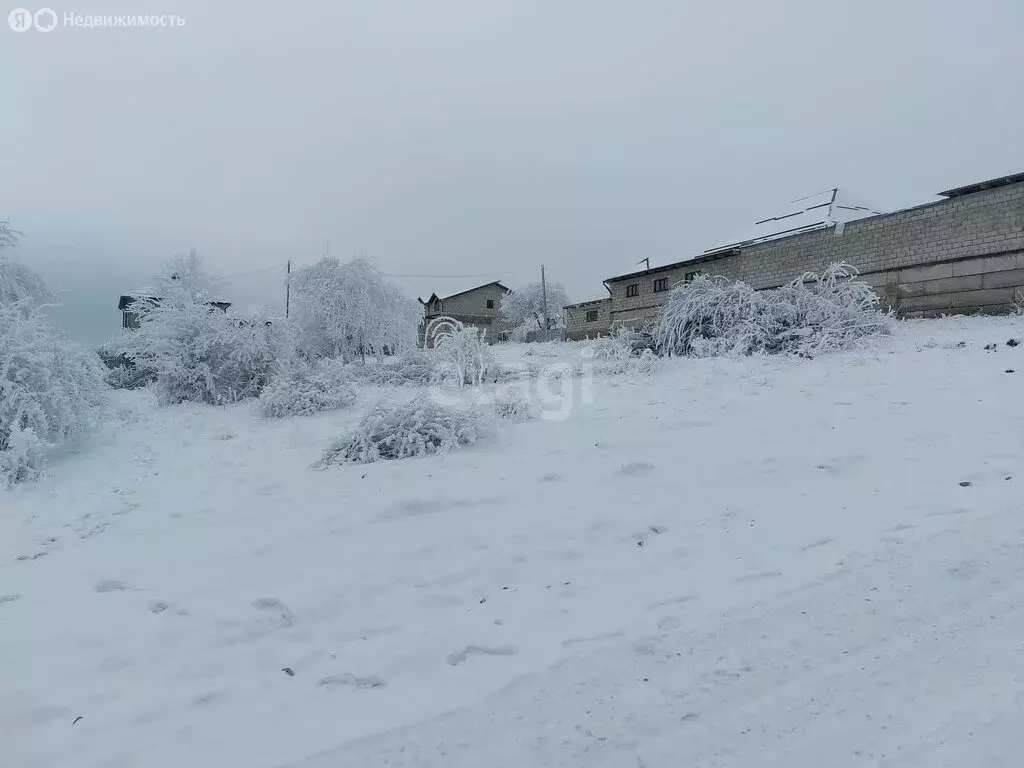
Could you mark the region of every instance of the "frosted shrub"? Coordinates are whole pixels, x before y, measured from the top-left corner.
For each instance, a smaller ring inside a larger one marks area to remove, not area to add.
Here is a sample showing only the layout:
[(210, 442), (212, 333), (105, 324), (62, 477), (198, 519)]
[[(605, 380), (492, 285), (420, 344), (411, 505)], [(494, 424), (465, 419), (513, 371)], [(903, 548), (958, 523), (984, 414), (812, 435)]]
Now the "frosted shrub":
[(490, 349), (486, 342), (486, 333), (473, 326), (468, 326), (437, 337), (432, 353), (435, 361), (433, 379), (437, 383), (459, 386), (480, 386), (490, 370), (495, 369), (495, 361)]
[(43, 467), (46, 449), (75, 440), (98, 422), (104, 398), (103, 367), (95, 354), (63, 337), (51, 326), (42, 311), (24, 301), (0, 306), (0, 474), (9, 484), (36, 477)]
[(498, 419), (514, 422), (521, 422), (531, 420), (533, 415), (529, 400), (518, 387), (504, 387), (499, 389), (494, 399), (494, 412)]
[(4, 254), (0, 253), (0, 304), (13, 304), (27, 299), (37, 303), (51, 301), (53, 297), (41, 276), (33, 270)]
[(107, 370), (104, 376), (105, 383), (113, 389), (136, 389), (148, 386), (154, 382), (156, 377), (154, 372), (134, 365), (123, 363)]
[(433, 378), (435, 361), (433, 356), (424, 349), (412, 349), (400, 354), (391, 361), (386, 359), (375, 365), (366, 365), (354, 364), (349, 366), (350, 372), (359, 380), (374, 386), (428, 386)]
[(314, 364), (298, 366), (272, 380), (259, 397), (260, 412), (265, 416), (275, 418), (300, 415), (309, 415), (325, 411), (342, 409), (351, 405), (356, 401), (356, 391), (340, 361), (320, 361)]
[(658, 357), (650, 350), (651, 340), (648, 334), (619, 327), (611, 336), (601, 337), (587, 344), (584, 354), (592, 359), (593, 372), (604, 375), (643, 375), (652, 373), (659, 364)]
[(850, 347), (863, 337), (892, 332), (892, 318), (878, 309), (879, 298), (865, 282), (855, 279), (857, 272), (851, 265), (831, 264), (821, 276), (811, 272), (778, 289), (756, 291), (749, 285), (719, 277), (698, 276), (690, 283), (680, 285), (670, 294), (654, 332), (654, 342), (661, 352), (673, 355), (708, 356), (755, 353), (812, 355)]
[(291, 362), (297, 339), (295, 327), (286, 320), (239, 319), (201, 302), (186, 300), (155, 303), (140, 311), (140, 328), (129, 336), (127, 352), (134, 365), (154, 372), (159, 399), (164, 404), (196, 402), (218, 405), (258, 396), (271, 378)]
[(351, 433), (330, 448), (318, 464), (322, 467), (333, 464), (366, 463), (447, 453), (463, 445), (470, 444), (494, 432), (493, 420), (487, 413), (477, 408), (465, 410), (440, 404), (424, 395), (408, 403), (377, 405), (366, 414)]

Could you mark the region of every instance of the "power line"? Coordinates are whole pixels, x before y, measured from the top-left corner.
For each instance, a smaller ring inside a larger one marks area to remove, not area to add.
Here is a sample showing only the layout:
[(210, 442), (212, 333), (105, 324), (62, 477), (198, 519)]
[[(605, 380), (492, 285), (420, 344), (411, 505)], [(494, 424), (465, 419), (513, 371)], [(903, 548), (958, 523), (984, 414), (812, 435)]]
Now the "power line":
[(449, 279), (492, 277), (491, 273), (464, 274), (458, 275), (415, 274), (414, 274), (381, 273), (388, 277), (411, 278)]

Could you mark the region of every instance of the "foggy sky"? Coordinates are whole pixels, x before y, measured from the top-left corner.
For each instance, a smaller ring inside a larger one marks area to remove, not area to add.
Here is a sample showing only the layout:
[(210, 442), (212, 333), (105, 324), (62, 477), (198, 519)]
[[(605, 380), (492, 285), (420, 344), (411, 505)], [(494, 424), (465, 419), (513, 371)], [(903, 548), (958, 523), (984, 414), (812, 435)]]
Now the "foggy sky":
[(25, 233), (20, 255), (43, 273), (65, 302), (60, 319), (80, 339), (100, 342), (118, 329), (117, 294), (144, 283), (163, 257), (197, 247), (211, 269), (233, 277), (229, 293), (239, 306), (283, 301), (282, 273), (288, 257), (300, 265), (320, 258), (328, 240), (333, 256), (370, 255), (383, 271), (396, 275), (466, 275), (462, 278), (395, 278), (413, 297), (499, 279), (512, 286), (537, 278), (540, 263), (578, 301), (603, 295), (601, 280), (649, 258), (652, 266), (692, 256), (800, 197), (839, 185), (878, 209), (928, 202), (938, 190), (1024, 169), (1023, 4), (1018, 0), (918, 0), (689, 2), (662, 0), (345, 0), (283, 3), (233, 0), (95, 0), (67, 5), (51, 0), (57, 14), (178, 14), (187, 21), (181, 28), (10, 31), (0, 13), (0, 215)]

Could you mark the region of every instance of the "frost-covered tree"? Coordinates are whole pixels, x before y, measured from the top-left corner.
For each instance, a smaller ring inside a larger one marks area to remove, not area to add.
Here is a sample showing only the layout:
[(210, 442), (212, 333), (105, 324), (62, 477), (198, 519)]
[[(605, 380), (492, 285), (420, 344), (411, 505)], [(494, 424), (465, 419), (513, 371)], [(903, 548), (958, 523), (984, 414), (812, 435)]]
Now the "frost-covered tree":
[(0, 476), (10, 483), (33, 479), (41, 472), (47, 449), (75, 440), (98, 421), (104, 397), (103, 367), (95, 354), (62, 336), (50, 323), (40, 307), (26, 299), (16, 303), (0, 304)]
[(336, 357), (351, 360), (369, 355), (380, 356), (386, 348), (392, 354), (415, 346), (417, 342), (417, 327), (423, 317), (420, 308), (366, 259), (360, 258), (344, 263), (333, 257), (325, 257), (315, 264), (297, 271), (292, 277), (292, 304), (297, 322), (303, 330), (305, 348), (314, 355)]
[(160, 298), (138, 299), (134, 307), (139, 313), (140, 328), (122, 338), (125, 356), (137, 367), (149, 372), (156, 380), (156, 390), (162, 403), (200, 402), (218, 405), (258, 396), (271, 378), (290, 364), (298, 342), (298, 328), (286, 319), (262, 317), (241, 318), (227, 314), (211, 304), (212, 288), (217, 282), (206, 273), (194, 252), (188, 257), (171, 259), (157, 279), (161, 294)]
[[(534, 282), (508, 292), (501, 299), (500, 311), (503, 318), (514, 328), (525, 327), (530, 330), (544, 330), (544, 288), (541, 282)], [(563, 309), (569, 303), (567, 295), (561, 284), (548, 282), (546, 287), (548, 324), (550, 329), (563, 327)]]
[(53, 297), (41, 276), (9, 255), (8, 250), (15, 248), (18, 244), (21, 233), (11, 228), (7, 221), (0, 221), (0, 304), (11, 304), (28, 299), (34, 305), (40, 302), (51, 301)]
[(154, 278), (157, 295), (173, 300), (187, 300), (198, 303), (217, 301), (217, 291), (223, 286), (223, 281), (208, 271), (204, 265), (203, 258), (198, 254), (195, 248), (186, 255), (175, 255), (166, 260)]

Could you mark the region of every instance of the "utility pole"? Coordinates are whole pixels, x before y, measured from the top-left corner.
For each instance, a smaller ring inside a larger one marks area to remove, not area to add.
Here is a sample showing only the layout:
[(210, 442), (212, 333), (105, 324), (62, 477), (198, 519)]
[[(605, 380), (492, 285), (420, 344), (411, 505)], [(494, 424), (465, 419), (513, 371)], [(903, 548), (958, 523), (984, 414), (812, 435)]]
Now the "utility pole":
[(286, 320), (289, 316), (290, 310), (290, 285), (291, 263), (290, 258), (287, 262), (286, 294)]
[(541, 276), (543, 300), (543, 307), (544, 329), (545, 335), (549, 328), (548, 309), (547, 305), (546, 282), (544, 265), (541, 265)]

